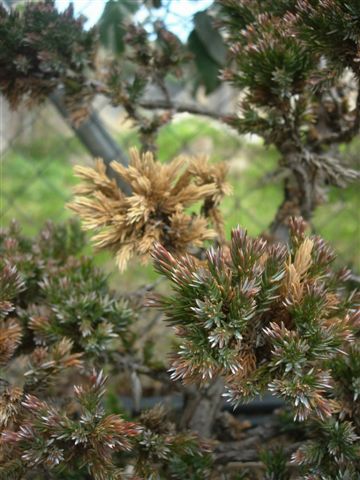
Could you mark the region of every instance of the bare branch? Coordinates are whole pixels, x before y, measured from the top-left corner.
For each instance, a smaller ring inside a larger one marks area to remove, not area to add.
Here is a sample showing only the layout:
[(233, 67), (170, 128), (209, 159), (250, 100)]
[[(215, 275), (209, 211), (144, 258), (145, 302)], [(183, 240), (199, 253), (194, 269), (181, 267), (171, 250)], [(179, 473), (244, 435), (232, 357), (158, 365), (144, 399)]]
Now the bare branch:
[[(144, 99), (139, 102), (139, 105), (143, 108), (151, 110), (157, 109), (166, 110), (172, 110), (178, 113), (187, 113), (209, 117), (221, 121), (230, 114), (220, 114), (220, 113), (203, 107), (199, 105), (194, 103), (190, 103), (176, 102), (177, 101), (170, 102), (164, 99)], [(234, 112), (229, 115), (235, 117)]]
[(339, 132), (330, 134), (319, 138), (314, 146), (320, 146), (326, 144), (326, 145), (333, 144), (337, 144), (351, 141), (353, 137), (359, 133), (360, 129), (360, 88), (358, 91), (356, 104), (355, 111), (355, 117), (353, 122), (351, 126)]

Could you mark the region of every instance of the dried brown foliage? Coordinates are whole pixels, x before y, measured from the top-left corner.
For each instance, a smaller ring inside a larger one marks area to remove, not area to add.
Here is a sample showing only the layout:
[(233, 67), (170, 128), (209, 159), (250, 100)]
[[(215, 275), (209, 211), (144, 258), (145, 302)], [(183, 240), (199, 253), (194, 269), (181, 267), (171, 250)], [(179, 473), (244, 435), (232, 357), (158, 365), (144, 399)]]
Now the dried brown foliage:
[[(216, 237), (216, 230), (221, 233), (222, 224), (218, 206), (220, 201), (224, 195), (230, 193), (230, 185), (225, 181), (226, 169), (225, 165), (210, 165), (204, 157), (186, 158), (181, 156), (164, 165), (155, 160), (151, 152), (140, 154), (135, 148), (130, 151), (131, 159), (130, 165), (126, 167), (117, 162), (112, 162), (111, 166), (114, 172), (131, 187), (132, 195), (126, 196), (119, 188), (115, 179), (110, 179), (103, 162), (98, 160), (95, 168), (79, 166), (75, 167), (75, 173), (84, 181), (75, 189), (76, 195), (70, 206), (83, 220), (83, 225), (86, 230), (95, 230), (96, 234), (93, 238), (94, 244), (100, 249), (110, 249), (115, 253), (117, 264), (121, 271), (125, 269), (130, 258), (135, 255), (146, 260), (156, 241), (175, 253), (184, 253), (191, 247), (201, 247), (205, 241)], [(200, 201), (204, 202), (201, 214), (190, 214), (188, 208)], [(214, 228), (209, 225), (211, 220)]]

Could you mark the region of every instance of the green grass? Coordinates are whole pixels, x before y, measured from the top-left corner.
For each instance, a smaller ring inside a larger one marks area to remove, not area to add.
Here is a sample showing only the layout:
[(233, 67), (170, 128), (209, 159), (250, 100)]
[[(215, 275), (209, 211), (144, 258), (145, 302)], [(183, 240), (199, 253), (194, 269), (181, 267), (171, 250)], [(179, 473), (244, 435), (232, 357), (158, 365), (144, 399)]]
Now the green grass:
[[(185, 117), (165, 126), (161, 130), (158, 141), (158, 156), (161, 161), (167, 161), (181, 153), (200, 154), (205, 150), (211, 154), (211, 161), (229, 160), (230, 164), (230, 181), (234, 188), (234, 194), (224, 200), (222, 207), (228, 237), (232, 228), (239, 224), (247, 228), (251, 235), (257, 235), (270, 224), (282, 199), (282, 185), (271, 183), (258, 187), (265, 174), (274, 170), (279, 159), (275, 149), (265, 149), (262, 145), (249, 143), (235, 133), (219, 124), (195, 118)], [(26, 234), (35, 234), (46, 220), (62, 221), (72, 215), (64, 206), (71, 197), (71, 190), (76, 182), (72, 170), (72, 163), (84, 163), (89, 157), (75, 137), (65, 140), (50, 133), (28, 145), (17, 145), (4, 158), (2, 163), (1, 204), (1, 225), (5, 226), (12, 218), (19, 220)], [(357, 186), (352, 186), (344, 190), (331, 189), (328, 203), (317, 209), (314, 220), (315, 227), (338, 251), (342, 262), (351, 264), (359, 271), (360, 265), (357, 242), (360, 236), (359, 225), (360, 199)], [(152, 282), (157, 277), (151, 266), (144, 266), (135, 261), (130, 265), (126, 273), (121, 275), (115, 271), (114, 262), (108, 253), (95, 254), (97, 263), (105, 265), (111, 274), (111, 282), (114, 287), (125, 287), (130, 291), (138, 285)], [(134, 130), (124, 130), (121, 134), (117, 134), (117, 141), (126, 149), (133, 145), (139, 145), (137, 134)], [(356, 156), (359, 145), (351, 145), (343, 149), (347, 156)], [(86, 253), (93, 255), (90, 245)]]

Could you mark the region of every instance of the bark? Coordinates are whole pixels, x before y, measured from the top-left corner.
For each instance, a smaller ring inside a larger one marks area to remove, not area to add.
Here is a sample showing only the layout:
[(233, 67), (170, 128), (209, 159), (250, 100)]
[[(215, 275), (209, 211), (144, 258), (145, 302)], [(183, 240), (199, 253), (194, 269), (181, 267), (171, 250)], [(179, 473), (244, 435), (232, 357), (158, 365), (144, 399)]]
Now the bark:
[(281, 152), (282, 156), (281, 164), (287, 168), (292, 173), (284, 179), (284, 198), (269, 229), (271, 235), (273, 239), (287, 244), (289, 240), (289, 231), (288, 222), (290, 217), (297, 216), (302, 216), (306, 221), (310, 221), (317, 204), (317, 192), (316, 177), (310, 166), (303, 161), (306, 156), (307, 152), (299, 150), (299, 147), (290, 141), (286, 143), (277, 145), (278, 150)]
[(179, 423), (180, 429), (189, 429), (197, 433), (201, 436), (207, 438), (211, 437), (212, 432), (216, 418), (222, 406), (222, 395), (224, 387), (223, 379), (218, 378), (208, 385), (202, 388), (191, 387), (186, 390), (184, 402), (185, 403), (183, 413)]
[[(215, 464), (220, 465), (227, 465), (233, 462), (257, 462), (260, 460), (259, 455), (262, 449), (266, 448), (269, 443), (273, 440), (279, 442), (279, 437), (284, 435), (276, 418), (272, 418), (267, 422), (252, 429), (246, 430), (246, 438), (242, 440), (230, 442), (223, 442), (215, 447), (214, 454)], [(291, 442), (287, 441), (283, 447), (286, 455), (290, 456), (304, 442)]]

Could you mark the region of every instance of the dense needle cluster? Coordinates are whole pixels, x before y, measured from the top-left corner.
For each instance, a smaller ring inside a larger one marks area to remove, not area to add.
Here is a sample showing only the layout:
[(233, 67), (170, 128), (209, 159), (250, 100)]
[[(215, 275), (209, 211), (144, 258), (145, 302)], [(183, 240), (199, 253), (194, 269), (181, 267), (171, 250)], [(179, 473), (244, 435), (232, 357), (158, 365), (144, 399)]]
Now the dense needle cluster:
[(195, 480), (199, 479), (208, 479), (211, 471), (212, 462), (209, 453), (211, 449), (209, 444), (199, 439), (198, 436), (190, 432), (185, 432), (177, 433), (175, 424), (168, 419), (166, 409), (162, 406), (158, 406), (150, 410), (145, 412), (140, 416), (139, 421), (142, 427), (140, 434), (136, 440), (136, 472), (140, 477), (146, 479), (159, 478), (190, 478)]
[(232, 231), (231, 245), (209, 250), (205, 262), (190, 256), (174, 257), (163, 246), (157, 246), (153, 253), (156, 269), (172, 282), (174, 293), (168, 296), (153, 296), (148, 303), (163, 310), (179, 341), (179, 348), (172, 358), (172, 378), (181, 380), (186, 383), (198, 382), (206, 384), (219, 375), (224, 378), (227, 390), (226, 396), (234, 404), (270, 390), (274, 395), (285, 399), (293, 412), (295, 421), (305, 421), (309, 438), (292, 457), (307, 480), (356, 478), (360, 470), (359, 457), (359, 389), (360, 367), (359, 345), (360, 325), (359, 297), (356, 292), (346, 293), (345, 283), (349, 275), (348, 270), (337, 271), (331, 267), (335, 255), (320, 237), (307, 237), (303, 220), (292, 220), (290, 246), (269, 244), (261, 238), (252, 239), (240, 227)]
[(124, 302), (117, 300), (107, 286), (106, 277), (94, 266), (92, 260), (80, 256), (84, 241), (79, 225), (73, 222), (66, 225), (47, 225), (35, 240), (24, 237), (15, 223), (0, 233), (0, 358), (1, 380), (0, 403), (0, 476), (18, 480), (28, 478), (42, 478), (43, 474), (59, 480), (63, 478), (105, 480), (152, 478), (167, 479), (170, 471), (173, 479), (184, 480), (197, 469), (204, 475), (210, 463), (207, 445), (192, 433), (179, 433), (171, 422), (165, 421), (166, 412), (157, 408), (146, 413), (135, 423), (124, 420), (122, 416), (107, 407), (108, 397), (105, 387), (106, 378), (100, 367), (118, 373), (133, 337), (128, 327), (135, 314)]
[(50, 470), (56, 470), (60, 473), (65, 467), (69, 472), (88, 471), (95, 480), (105, 480), (119, 478), (120, 470), (115, 467), (112, 458), (117, 452), (130, 450), (132, 437), (138, 436), (140, 429), (134, 423), (125, 421), (119, 415), (111, 414), (106, 416), (101, 401), (105, 393), (104, 384), (106, 379), (101, 372), (91, 375), (87, 385), (75, 386), (75, 395), (78, 405), (68, 405), (68, 412), (57, 408), (33, 395), (25, 395), (21, 403), (23, 423), (16, 429), (2, 431), (2, 444), (4, 453), (3, 468), (12, 468), (20, 474), (28, 468), (35, 469), (43, 464)]
[(360, 57), (360, 26), (359, 22), (360, 8), (360, 3), (356, 0), (341, 1), (337, 0), (324, 0), (316, 2), (308, 0), (299, 0), (297, 3), (296, 15), (297, 29), (302, 39), (310, 49), (326, 56), (327, 59), (331, 61), (331, 67), (335, 69), (339, 68), (339, 66), (352, 68), (359, 78), (360, 71), (359, 67)]
[(339, 398), (334, 399), (334, 381), (332, 369), (340, 355), (352, 348), (359, 323), (354, 296), (341, 296), (341, 285), (348, 273), (332, 271), (331, 266), (334, 257), (330, 249), (319, 237), (305, 237), (305, 223), (293, 220), (291, 248), (280, 245), (270, 245), (260, 238), (252, 239), (240, 228), (233, 230), (230, 247), (209, 250), (205, 262), (186, 256), (177, 259), (159, 245), (154, 251), (155, 267), (173, 283), (174, 295), (154, 299), (153, 303), (164, 311), (170, 324), (174, 326), (182, 344), (172, 363), (172, 377), (187, 382), (197, 380), (204, 382), (219, 374), (225, 377), (230, 400), (235, 403), (269, 389), (276, 395), (285, 398), (293, 407), (296, 419), (304, 420), (312, 414), (324, 418), (344, 408)]
[(115, 415), (105, 416), (101, 411), (100, 401), (103, 394), (104, 378), (100, 375), (92, 375), (89, 387), (77, 387), (76, 392), (81, 407), (80, 411), (69, 404), (67, 408), (71, 413), (62, 412), (58, 404), (47, 403), (46, 396), (59, 395), (62, 388), (61, 382), (89, 366), (84, 363), (85, 358), (90, 361), (108, 349), (116, 337), (122, 335), (131, 318), (131, 312), (125, 305), (111, 297), (104, 276), (97, 271), (90, 260), (77, 256), (84, 245), (84, 238), (77, 224), (72, 222), (66, 226), (46, 225), (35, 241), (24, 236), (15, 224), (0, 233), (0, 354), (1, 376), (0, 413), (0, 475), (9, 475), (15, 479), (24, 478), (25, 471), (31, 469), (35, 475), (45, 468), (86, 467), (98, 479), (109, 478), (113, 468), (111, 457), (114, 449), (129, 449), (128, 438), (137, 434), (132, 425)]
[(49, 223), (40, 233), (37, 239), (33, 241), (22, 235), (16, 224), (0, 233), (0, 279), (2, 286), (0, 307), (2, 312), (5, 344), (1, 347), (5, 351), (13, 351), (22, 336), (21, 351), (25, 352), (34, 347), (40, 352), (62, 341), (72, 345), (74, 351), (97, 355), (106, 350), (115, 339), (124, 335), (133, 315), (123, 300), (114, 298), (107, 285), (107, 280), (104, 274), (94, 266), (93, 259), (78, 256), (84, 245), (84, 237), (77, 223), (73, 222), (67, 225), (55, 226)]
[[(210, 220), (221, 235), (222, 225), (218, 205), (223, 196), (231, 191), (230, 187), (225, 178), (226, 168), (223, 164), (210, 165), (204, 157), (189, 159), (179, 157), (165, 164), (156, 161), (150, 152), (141, 154), (135, 149), (130, 150), (131, 160), (129, 167), (125, 167), (117, 162), (112, 162), (111, 166), (114, 172), (131, 187), (131, 196), (126, 196), (118, 186), (115, 179), (109, 179), (102, 161), (98, 160), (95, 169), (81, 166), (76, 167), (75, 172), (83, 181), (76, 189), (76, 196), (70, 206), (82, 219), (84, 228), (88, 230), (95, 230), (96, 234), (93, 238), (94, 244), (101, 249), (106, 248), (115, 252), (117, 264), (121, 271), (125, 269), (130, 258), (135, 255), (146, 259), (157, 241), (173, 252), (180, 253), (186, 252), (190, 247), (201, 247), (204, 242), (216, 236), (216, 231), (210, 227)], [(190, 214), (188, 208), (198, 202), (203, 202), (202, 214)]]
[(315, 208), (325, 200), (328, 185), (345, 186), (348, 182), (359, 178), (359, 174), (341, 161), (337, 152), (337, 144), (350, 140), (359, 132), (360, 119), (359, 70), (358, 56), (360, 42), (359, 19), (359, 4), (358, 0), (343, 2), (334, 0), (318, 1), (267, 1), (249, 0), (238, 2), (234, 0), (219, 0), (221, 22), (225, 33), (231, 61), (223, 74), (224, 80), (230, 82), (242, 92), (238, 116), (228, 117), (228, 122), (242, 133), (255, 133), (277, 148), (281, 156), (280, 167), (288, 172), (284, 186), (284, 200), (272, 225), (272, 231), (277, 238), (288, 217), (300, 215), (309, 220)]
[[(95, 358), (107, 351), (116, 339), (123, 339), (133, 313), (124, 304), (110, 296), (105, 277), (93, 265), (92, 260), (75, 257), (83, 246), (84, 240), (77, 223), (67, 225), (56, 227), (49, 223), (40, 233), (35, 241), (23, 236), (15, 223), (0, 233), (0, 358), (2, 386), (0, 396), (0, 430), (21, 420), (21, 402), (25, 394), (36, 393), (53, 385), (57, 377), (66, 378), (66, 372), (84, 368), (84, 359)], [(17, 372), (14, 377), (9, 371)]]
[[(99, 27), (85, 29), (85, 17), (76, 18), (71, 4), (64, 12), (57, 11), (54, 0), (45, 0), (41, 2), (26, 2), (23, 8), (8, 11), (0, 4), (0, 35), (3, 40), (0, 55), (0, 90), (14, 109), (23, 102), (33, 105), (40, 103), (61, 87), (63, 91), (65, 104), (74, 124), (78, 125), (88, 117), (94, 97), (98, 92), (107, 96), (113, 105), (122, 105), (128, 115), (138, 127), (144, 146), (154, 148), (155, 137), (159, 128), (171, 119), (172, 114), (154, 113), (151, 117), (142, 113), (140, 102), (149, 84), (156, 85), (161, 91), (166, 90), (164, 79), (170, 74), (180, 78), (182, 74), (182, 68), (189, 60), (189, 53), (177, 37), (169, 31), (163, 23), (158, 20), (152, 25), (156, 36), (155, 40), (149, 38), (149, 32), (141, 26), (133, 23), (124, 14), (127, 10), (136, 11), (144, 1), (125, 2), (124, 6), (113, 1), (103, 3), (104, 10)], [(107, 47), (106, 61), (102, 52), (101, 46)], [(115, 51), (111, 52), (110, 45)]]
[(3, 40), (0, 55), (0, 89), (12, 106), (16, 107), (25, 98), (28, 103), (35, 104), (46, 99), (60, 84), (64, 87), (68, 106), (79, 117), (86, 112), (95, 90), (87, 77), (90, 70), (94, 68), (96, 44), (96, 37), (94, 29), (87, 31), (83, 29), (84, 18), (75, 18), (71, 4), (62, 14), (57, 11), (52, 1), (47, 0), (42, 3), (33, 3), (26, 5), (24, 13), (13, 11), (9, 13), (0, 4), (0, 35)]

